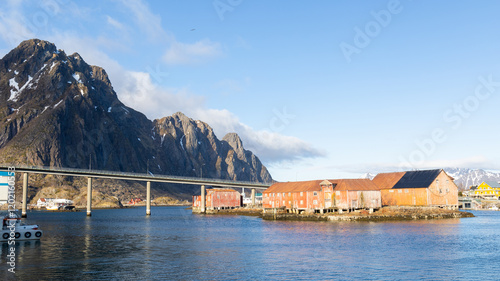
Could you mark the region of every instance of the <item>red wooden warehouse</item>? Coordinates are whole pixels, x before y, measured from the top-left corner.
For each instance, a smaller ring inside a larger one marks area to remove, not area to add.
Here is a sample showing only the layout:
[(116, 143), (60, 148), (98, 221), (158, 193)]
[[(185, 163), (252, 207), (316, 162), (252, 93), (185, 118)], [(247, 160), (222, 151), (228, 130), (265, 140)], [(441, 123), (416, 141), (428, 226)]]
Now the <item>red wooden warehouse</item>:
[(283, 182), (275, 183), (263, 192), (263, 208), (279, 208), (283, 207), (289, 210), (317, 210), (324, 209), (324, 194), (332, 192), (331, 187), (323, 187), (327, 190), (323, 190), (323, 188), (320, 184), (323, 180), (315, 180), (311, 181), (291, 182)]
[(302, 211), (318, 212), (322, 213), (326, 211), (357, 209), (376, 209), (381, 207), (381, 200), (380, 189), (368, 179), (343, 179), (339, 180), (319, 180), (295, 182), (288, 182), (276, 183), (263, 192), (263, 208), (284, 208), (291, 212)]
[[(230, 189), (216, 188), (211, 189), (206, 189), (206, 209), (208, 210), (225, 209), (229, 209), (243, 206), (242, 205), (242, 198), (240, 193), (234, 190)], [(201, 208), (201, 195), (194, 195), (193, 198), (193, 209), (196, 210)]]

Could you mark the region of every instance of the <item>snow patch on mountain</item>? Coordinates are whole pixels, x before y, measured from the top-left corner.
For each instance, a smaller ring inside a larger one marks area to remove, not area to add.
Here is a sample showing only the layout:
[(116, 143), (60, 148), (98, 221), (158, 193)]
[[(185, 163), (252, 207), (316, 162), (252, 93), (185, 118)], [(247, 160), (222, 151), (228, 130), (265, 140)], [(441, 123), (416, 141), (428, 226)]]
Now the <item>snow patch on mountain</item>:
[(447, 167), (449, 168), (444, 168), (445, 172), (450, 176), (454, 178), (455, 184), (461, 189), (468, 189), (472, 186), (478, 185), (485, 181), (496, 181), (496, 182), (500, 181), (500, 173), (479, 169), (459, 168), (455, 168)]

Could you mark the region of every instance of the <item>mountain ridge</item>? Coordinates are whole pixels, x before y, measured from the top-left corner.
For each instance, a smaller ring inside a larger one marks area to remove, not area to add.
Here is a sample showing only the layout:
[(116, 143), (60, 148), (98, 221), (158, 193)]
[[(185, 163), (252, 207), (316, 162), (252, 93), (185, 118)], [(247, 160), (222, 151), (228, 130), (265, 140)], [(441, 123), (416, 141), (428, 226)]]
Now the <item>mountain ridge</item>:
[(244, 149), (242, 140), (235, 134), (231, 133), (218, 140), (209, 124), (192, 119), (180, 112), (158, 119), (150, 120), (143, 114), (123, 104), (114, 90), (105, 70), (101, 67), (88, 65), (78, 53), (67, 55), (50, 42), (37, 39), (25, 40), (0, 60), (0, 161), (6, 163), (75, 168), (86, 168), (130, 172), (149, 172), (156, 174), (227, 179), (269, 183), (273, 181), (267, 169), (253, 153)]

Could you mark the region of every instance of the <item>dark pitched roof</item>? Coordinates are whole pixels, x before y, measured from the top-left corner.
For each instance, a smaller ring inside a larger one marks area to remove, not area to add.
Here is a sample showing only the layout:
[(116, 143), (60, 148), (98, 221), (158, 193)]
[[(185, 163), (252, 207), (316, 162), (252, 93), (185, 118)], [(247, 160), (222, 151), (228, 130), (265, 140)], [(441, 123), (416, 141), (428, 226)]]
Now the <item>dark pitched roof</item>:
[(400, 180), (392, 187), (393, 189), (410, 188), (428, 188), (431, 184), (437, 177), (442, 170), (437, 169), (435, 170), (411, 171), (406, 172)]

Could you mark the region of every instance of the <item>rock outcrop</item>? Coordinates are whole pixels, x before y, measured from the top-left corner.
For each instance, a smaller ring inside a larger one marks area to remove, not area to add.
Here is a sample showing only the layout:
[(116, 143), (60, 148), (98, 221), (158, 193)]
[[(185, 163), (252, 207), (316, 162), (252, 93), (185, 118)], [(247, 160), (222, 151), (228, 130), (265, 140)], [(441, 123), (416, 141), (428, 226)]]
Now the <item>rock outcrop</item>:
[[(150, 120), (143, 114), (123, 104), (118, 98), (104, 69), (87, 64), (79, 54), (67, 55), (50, 42), (34, 39), (25, 41), (0, 60), (0, 162), (11, 164), (24, 164), (40, 166), (62, 167), (119, 171), (187, 176), (263, 182), (272, 182), (271, 175), (254, 154), (244, 149), (242, 141), (236, 134), (228, 134), (221, 141), (216, 137), (211, 127), (204, 122), (191, 119), (180, 112), (162, 119)], [(170, 193), (182, 193), (184, 189), (174, 188)], [(185, 193), (192, 192), (186, 188)]]

